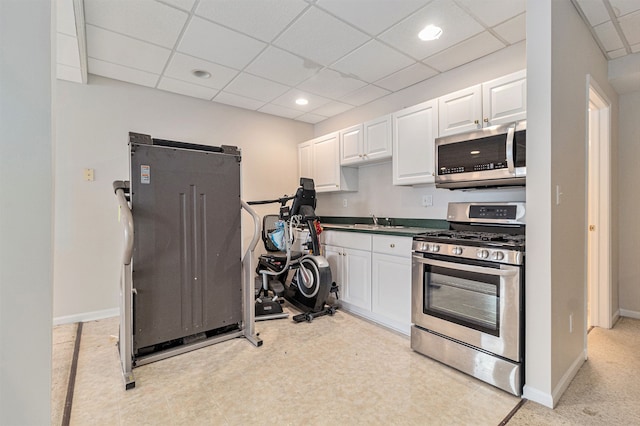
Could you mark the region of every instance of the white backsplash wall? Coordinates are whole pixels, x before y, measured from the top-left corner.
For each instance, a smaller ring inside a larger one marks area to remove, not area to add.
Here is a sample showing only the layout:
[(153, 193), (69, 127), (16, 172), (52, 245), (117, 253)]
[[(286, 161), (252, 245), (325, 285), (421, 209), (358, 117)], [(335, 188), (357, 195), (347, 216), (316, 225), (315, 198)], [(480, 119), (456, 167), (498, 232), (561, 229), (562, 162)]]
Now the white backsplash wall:
[[(393, 186), (392, 181), (392, 166), (391, 162), (362, 167), (359, 170), (359, 190), (355, 192), (319, 193), (316, 212), (321, 216), (349, 216), (361, 217), (368, 216), (372, 213), (379, 217), (433, 219), (446, 219), (447, 206), (449, 202), (467, 201), (474, 202), (509, 201), (525, 201), (525, 188), (489, 189), (466, 191), (459, 190), (437, 189), (433, 184), (416, 186)], [(433, 205), (426, 207), (422, 205), (423, 196), (432, 196)], [(343, 207), (346, 200), (347, 207)]]

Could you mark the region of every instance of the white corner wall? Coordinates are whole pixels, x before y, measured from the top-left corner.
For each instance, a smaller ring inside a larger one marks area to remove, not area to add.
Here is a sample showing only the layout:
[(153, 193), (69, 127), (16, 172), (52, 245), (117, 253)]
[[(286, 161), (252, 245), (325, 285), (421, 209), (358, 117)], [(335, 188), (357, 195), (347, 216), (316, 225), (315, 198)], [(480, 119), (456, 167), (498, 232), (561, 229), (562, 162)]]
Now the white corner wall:
[(52, 5), (49, 0), (0, 0), (0, 7), (0, 187), (0, 425), (44, 425), (50, 423), (52, 322), (51, 317), (52, 283), (52, 202), (52, 154), (53, 150), (52, 127), (52, 95), (51, 66), (52, 62), (51, 11)]
[[(235, 145), (242, 149), (242, 190), (244, 200), (270, 199), (294, 192), (297, 187), (297, 143), (312, 137), (312, 126), (308, 124), (90, 75), (88, 86), (57, 80), (57, 143), (55, 155), (56, 166), (54, 295), (53, 315), (56, 323), (83, 321), (117, 314), (123, 240), (123, 230), (118, 221), (118, 212), (111, 182), (129, 179), (128, 131), (148, 134), (154, 137), (210, 145)], [(83, 181), (83, 168), (95, 169), (95, 182)], [(259, 209), (260, 214), (277, 211), (277, 206), (264, 206)], [(247, 227), (252, 230), (249, 218), (243, 218)]]
[[(587, 104), (587, 75), (591, 75), (612, 103), (612, 152), (616, 152), (617, 134), (617, 96), (607, 81), (607, 62), (571, 2), (550, 0), (529, 0), (527, 4), (528, 96), (528, 175), (527, 190), (528, 221), (527, 228), (526, 325), (526, 378), (525, 397), (548, 406), (554, 406), (586, 358), (586, 192)], [(569, 316), (573, 317), (573, 333), (569, 329)], [(562, 193), (560, 203), (556, 202), (556, 190)], [(612, 208), (616, 201), (612, 192)]]

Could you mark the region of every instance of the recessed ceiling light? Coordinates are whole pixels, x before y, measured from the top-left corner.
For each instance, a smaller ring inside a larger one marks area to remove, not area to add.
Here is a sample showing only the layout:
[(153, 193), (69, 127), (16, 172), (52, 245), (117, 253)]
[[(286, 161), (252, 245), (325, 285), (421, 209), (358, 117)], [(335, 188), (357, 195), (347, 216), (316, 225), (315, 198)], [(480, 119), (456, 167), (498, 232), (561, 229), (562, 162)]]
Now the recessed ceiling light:
[(196, 70), (192, 70), (192, 74), (196, 77), (204, 79), (210, 78), (212, 74), (207, 71), (198, 69), (194, 69)]
[(294, 102), (298, 105), (299, 105), (303, 106), (308, 104), (308, 100), (304, 98), (299, 98)]
[(442, 28), (430, 24), (425, 27), (418, 35), (419, 38), (424, 41), (429, 41), (439, 39), (443, 32)]

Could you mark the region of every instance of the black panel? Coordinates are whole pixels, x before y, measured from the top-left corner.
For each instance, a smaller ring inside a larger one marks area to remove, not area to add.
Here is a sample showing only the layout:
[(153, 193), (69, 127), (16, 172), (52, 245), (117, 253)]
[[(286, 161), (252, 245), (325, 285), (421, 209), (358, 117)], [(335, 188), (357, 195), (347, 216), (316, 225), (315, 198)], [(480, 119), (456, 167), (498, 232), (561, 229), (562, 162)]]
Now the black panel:
[(485, 206), (487, 205), (471, 205), (469, 208), (469, 218), (474, 219), (508, 219), (512, 220), (516, 219), (517, 206), (515, 205)]

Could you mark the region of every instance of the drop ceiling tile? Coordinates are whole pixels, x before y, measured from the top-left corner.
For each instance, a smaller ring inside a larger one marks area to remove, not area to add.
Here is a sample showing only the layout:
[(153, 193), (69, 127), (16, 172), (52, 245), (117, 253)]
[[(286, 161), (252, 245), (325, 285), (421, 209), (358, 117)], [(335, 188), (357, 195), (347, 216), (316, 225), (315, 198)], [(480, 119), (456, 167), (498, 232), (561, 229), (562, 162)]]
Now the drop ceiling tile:
[(157, 88), (163, 90), (188, 96), (208, 100), (210, 100), (217, 94), (218, 90), (167, 77), (162, 77), (159, 82)]
[(363, 7), (362, 2), (355, 1), (335, 0), (318, 0), (316, 3), (317, 6), (328, 11), (337, 17), (355, 26), (371, 35), (377, 35), (381, 32), (417, 10), (432, 0), (377, 0), (368, 4)]
[(311, 7), (274, 41), (274, 45), (324, 65), (328, 65), (365, 42), (369, 39), (365, 34), (315, 7)]
[(109, 0), (84, 0), (85, 22), (90, 24), (135, 38), (169, 48), (174, 47), (188, 17), (187, 13), (174, 8), (152, 0), (121, 1), (117, 2)]
[(56, 77), (57, 79), (69, 81), (78, 83), (82, 83), (82, 76), (80, 68), (73, 67), (58, 63), (56, 66)]
[(619, 19), (620, 26), (623, 32), (625, 37), (630, 45), (640, 43), (640, 11), (633, 13), (629, 14)]
[[(272, 101), (273, 104), (296, 110), (303, 112), (308, 112), (314, 110), (331, 101), (332, 100), (297, 89), (292, 89), (281, 96)], [(304, 98), (308, 100), (308, 105), (298, 105), (294, 102), (299, 98)]]
[(170, 50), (144, 42), (90, 25), (86, 25), (87, 50), (90, 57), (104, 61), (158, 74), (162, 72), (171, 52)]
[[(607, 55), (609, 59), (615, 59), (626, 55), (627, 53), (625, 48), (620, 48), (622, 49), (619, 49), (607, 52)], [(632, 50), (633, 52), (633, 46), (631, 46)], [(636, 45), (640, 47), (640, 44)]]
[(172, 5), (188, 12), (190, 12), (196, 0), (160, 0), (163, 2)]
[(624, 46), (612, 22), (608, 21), (593, 28), (598, 38), (601, 42), (606, 52), (607, 51), (612, 51), (624, 47)]
[(415, 60), (391, 48), (376, 40), (372, 40), (345, 56), (330, 67), (349, 75), (354, 75), (360, 79), (370, 83), (404, 68), (414, 63)]
[(73, 0), (57, 0), (56, 5), (56, 31), (62, 33), (75, 37), (77, 33), (75, 23), (75, 14), (73, 4)]
[[(195, 84), (215, 89), (221, 89), (231, 81), (238, 73), (236, 70), (216, 64), (197, 58), (179, 53), (176, 53), (171, 59), (164, 73), (166, 76)], [(200, 78), (193, 75), (192, 70), (204, 70), (211, 74), (211, 78)]]
[(609, 0), (612, 7), (616, 13), (616, 16), (621, 17), (640, 10), (640, 2), (637, 0)]
[(487, 55), (500, 49), (505, 47), (503, 43), (488, 32), (486, 31), (482, 33), (464, 41), (444, 51), (430, 57), (422, 62), (442, 72), (449, 70)]
[(437, 71), (421, 63), (416, 63), (389, 76), (375, 82), (375, 85), (391, 91), (397, 91), (432, 77), (438, 73)]
[(343, 97), (340, 101), (356, 106), (360, 106), (387, 95), (391, 93), (391, 92), (382, 88), (378, 87), (374, 85), (368, 85), (349, 94)]
[(193, 17), (188, 26), (178, 47), (178, 51), (210, 61), (237, 69), (243, 69), (267, 44), (198, 17)]
[(304, 82), (298, 86), (299, 89), (323, 96), (333, 99), (337, 99), (344, 95), (367, 85), (367, 83), (356, 78), (327, 68), (321, 71), (317, 74)]
[(301, 58), (297, 56), (277, 48), (270, 46), (254, 61), (247, 67), (245, 71), (291, 86), (295, 86), (317, 73), (322, 67), (322, 66), (310, 60)]
[(293, 119), (303, 114), (299, 111), (277, 105), (275, 105), (270, 103), (258, 109), (258, 111), (269, 114)]
[(290, 89), (289, 87), (260, 77), (245, 73), (241, 73), (227, 86), (225, 88), (225, 92), (231, 93), (258, 100), (268, 102), (283, 94)]
[(212, 101), (247, 109), (256, 110), (265, 105), (265, 102), (252, 99), (241, 96), (234, 94), (221, 91), (216, 96)]
[(246, 0), (242, 1), (234, 0), (202, 0), (196, 10), (196, 14), (264, 41), (270, 42), (289, 25), (292, 20), (306, 8), (310, 5), (302, 0)]
[(57, 33), (57, 50), (56, 54), (58, 63), (78, 68), (80, 67), (80, 62), (77, 38), (61, 33)]
[[(421, 60), (456, 44), (484, 30), (482, 26), (452, 2), (448, 0), (436, 0), (382, 34), (378, 38), (417, 59)], [(442, 28), (444, 34), (437, 40), (422, 42), (418, 37), (418, 33), (428, 24), (436, 25)]]
[[(636, 53), (640, 52), (640, 43), (638, 43), (630, 46), (632, 53)], [(625, 53), (626, 55), (626, 50), (623, 55), (621, 55), (619, 56), (624, 56)], [(611, 53), (613, 53), (612, 51)]]
[(315, 114), (330, 117), (344, 112), (353, 108), (353, 106), (351, 105), (335, 101), (332, 101), (312, 111)]
[(580, 7), (591, 25), (594, 26), (601, 24), (611, 19), (605, 6), (602, 0), (577, 0)]
[(512, 45), (520, 41), (525, 40), (526, 36), (526, 12), (495, 27), (494, 30), (497, 34), (503, 38)]
[(476, 17), (483, 23), (489, 27), (492, 27), (507, 20), (526, 11), (526, 0), (485, 0), (481, 1), (475, 0), (457, 0), (457, 3)]
[(155, 87), (159, 77), (158, 75), (148, 72), (130, 68), (116, 64), (103, 61), (93, 58), (88, 58), (88, 71), (89, 73), (136, 84), (149, 87)]
[(306, 113), (296, 118), (296, 120), (314, 124), (318, 123), (326, 119), (327, 117), (311, 113)]

